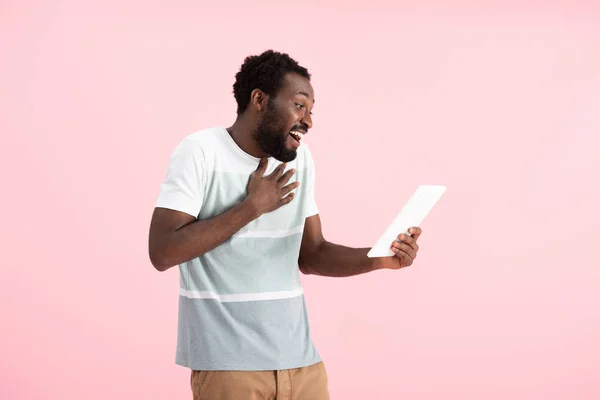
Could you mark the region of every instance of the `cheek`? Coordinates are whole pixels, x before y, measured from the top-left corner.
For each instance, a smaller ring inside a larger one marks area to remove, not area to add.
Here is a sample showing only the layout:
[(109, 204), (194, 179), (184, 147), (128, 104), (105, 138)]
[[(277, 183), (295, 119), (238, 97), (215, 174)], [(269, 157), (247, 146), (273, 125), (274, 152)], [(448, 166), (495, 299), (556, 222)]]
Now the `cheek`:
[(299, 110), (295, 109), (291, 112), (290, 113), (288, 119), (287, 119), (290, 125), (294, 125), (295, 124), (303, 118), (303, 114), (302, 110)]
[(280, 114), (279, 121), (279, 123), (282, 129), (288, 130), (292, 128), (297, 122), (298, 120), (298, 116), (296, 112), (289, 112), (288, 110), (288, 112)]

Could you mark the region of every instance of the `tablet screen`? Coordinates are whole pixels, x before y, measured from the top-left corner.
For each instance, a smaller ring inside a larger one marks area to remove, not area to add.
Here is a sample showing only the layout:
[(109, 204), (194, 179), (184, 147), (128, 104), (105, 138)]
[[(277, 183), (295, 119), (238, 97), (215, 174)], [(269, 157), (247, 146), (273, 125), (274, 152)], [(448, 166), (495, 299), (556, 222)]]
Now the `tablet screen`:
[(396, 217), (377, 241), (368, 254), (369, 257), (387, 257), (395, 254), (391, 249), (392, 244), (397, 238), (402, 233), (408, 234), (408, 228), (415, 226), (419, 226), (424, 219), (446, 190), (446, 186), (440, 185), (421, 185), (416, 190), (404, 206)]

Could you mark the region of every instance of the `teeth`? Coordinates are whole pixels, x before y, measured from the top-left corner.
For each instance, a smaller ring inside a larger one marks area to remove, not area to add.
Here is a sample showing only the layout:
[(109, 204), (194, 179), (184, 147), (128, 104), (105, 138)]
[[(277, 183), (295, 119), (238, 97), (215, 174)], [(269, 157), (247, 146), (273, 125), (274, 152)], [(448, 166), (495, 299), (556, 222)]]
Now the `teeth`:
[(298, 141), (302, 140), (303, 136), (304, 135), (300, 132), (296, 131), (291, 131), (290, 133), (295, 136)]

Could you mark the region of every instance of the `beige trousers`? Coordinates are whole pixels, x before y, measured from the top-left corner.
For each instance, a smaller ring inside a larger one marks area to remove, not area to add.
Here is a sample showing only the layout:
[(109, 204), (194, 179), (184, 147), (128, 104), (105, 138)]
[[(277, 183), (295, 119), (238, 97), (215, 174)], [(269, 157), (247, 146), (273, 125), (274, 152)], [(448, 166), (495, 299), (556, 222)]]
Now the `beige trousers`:
[(328, 383), (327, 373), (323, 361), (311, 366), (287, 370), (269, 371), (191, 371), (191, 387), (193, 395), (193, 400), (329, 400)]

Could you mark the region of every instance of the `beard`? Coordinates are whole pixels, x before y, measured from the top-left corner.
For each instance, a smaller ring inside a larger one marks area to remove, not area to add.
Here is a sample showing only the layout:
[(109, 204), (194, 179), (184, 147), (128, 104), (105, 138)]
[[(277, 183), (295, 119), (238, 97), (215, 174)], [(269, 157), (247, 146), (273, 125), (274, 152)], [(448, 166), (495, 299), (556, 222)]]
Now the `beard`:
[(254, 133), (254, 137), (261, 150), (270, 155), (281, 162), (287, 163), (295, 159), (297, 155), (296, 150), (287, 148), (286, 144), (288, 139), (289, 131), (286, 127), (285, 122), (278, 113), (273, 103), (272, 99), (269, 99), (265, 113), (260, 119), (258, 126)]

